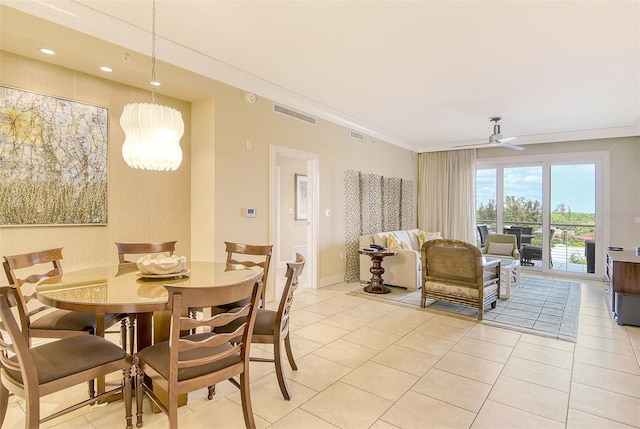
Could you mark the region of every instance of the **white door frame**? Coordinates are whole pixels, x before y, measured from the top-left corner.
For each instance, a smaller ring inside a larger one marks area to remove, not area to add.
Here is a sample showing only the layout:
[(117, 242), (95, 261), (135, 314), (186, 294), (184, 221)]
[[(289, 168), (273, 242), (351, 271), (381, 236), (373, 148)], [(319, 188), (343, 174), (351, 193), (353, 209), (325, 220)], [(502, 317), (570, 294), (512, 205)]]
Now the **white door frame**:
[[(309, 287), (315, 289), (318, 283), (318, 259), (319, 255), (318, 244), (319, 218), (319, 155), (282, 146), (271, 144), (270, 149), (270, 225), (269, 238), (276, 248), (276, 263), (279, 263), (280, 245), (279, 222), (280, 216), (278, 203), (279, 181), (279, 173), (277, 163), (278, 156), (300, 159), (307, 161), (308, 199), (307, 242), (307, 262), (304, 269), (308, 274)], [(274, 287), (268, 292), (267, 301), (275, 300), (276, 291)]]

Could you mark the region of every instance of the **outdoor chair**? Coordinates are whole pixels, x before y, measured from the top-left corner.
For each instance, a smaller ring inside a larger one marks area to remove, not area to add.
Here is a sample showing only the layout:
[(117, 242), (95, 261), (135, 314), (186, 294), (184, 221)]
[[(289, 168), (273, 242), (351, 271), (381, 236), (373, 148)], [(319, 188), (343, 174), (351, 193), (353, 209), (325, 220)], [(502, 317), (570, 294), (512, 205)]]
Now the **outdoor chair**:
[(480, 238), (481, 247), (484, 247), (486, 242), (487, 237), (489, 233), (489, 230), (488, 225), (484, 224), (480, 224), (482, 225), (477, 225), (477, 228)]
[(522, 233), (522, 229), (518, 227), (512, 227), (508, 228), (504, 228), (503, 230), (504, 234), (511, 234), (516, 236), (516, 244), (518, 249), (520, 249), (522, 241), (521, 239)]

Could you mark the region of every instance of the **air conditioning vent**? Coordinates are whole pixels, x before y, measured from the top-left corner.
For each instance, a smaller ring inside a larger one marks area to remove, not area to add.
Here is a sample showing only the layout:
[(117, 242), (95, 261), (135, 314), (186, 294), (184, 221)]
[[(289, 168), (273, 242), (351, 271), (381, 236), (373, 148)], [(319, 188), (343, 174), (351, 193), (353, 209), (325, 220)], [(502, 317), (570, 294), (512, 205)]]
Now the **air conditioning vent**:
[(281, 114), (300, 120), (313, 125), (317, 125), (317, 119), (313, 117), (297, 111), (291, 109), (274, 103), (274, 111)]
[(350, 130), (350, 136), (355, 139), (360, 141), (364, 141), (364, 135), (352, 130)]

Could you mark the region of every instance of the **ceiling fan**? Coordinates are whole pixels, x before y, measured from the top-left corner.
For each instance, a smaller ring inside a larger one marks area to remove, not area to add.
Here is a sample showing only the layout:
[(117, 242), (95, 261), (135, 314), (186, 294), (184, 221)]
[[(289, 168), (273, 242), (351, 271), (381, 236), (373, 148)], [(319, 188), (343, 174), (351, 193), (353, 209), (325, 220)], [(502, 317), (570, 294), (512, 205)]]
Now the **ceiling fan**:
[[(491, 117), (489, 121), (494, 123), (493, 128), (493, 134), (490, 135), (488, 145), (494, 147), (504, 147), (516, 150), (524, 150), (524, 147), (512, 144), (510, 142), (518, 139), (519, 138), (514, 136), (510, 137), (503, 137), (500, 131), (500, 126), (498, 123), (501, 119), (501, 117)], [(471, 145), (463, 145), (453, 146), (454, 148), (458, 147), (484, 146), (488, 144), (473, 144)]]

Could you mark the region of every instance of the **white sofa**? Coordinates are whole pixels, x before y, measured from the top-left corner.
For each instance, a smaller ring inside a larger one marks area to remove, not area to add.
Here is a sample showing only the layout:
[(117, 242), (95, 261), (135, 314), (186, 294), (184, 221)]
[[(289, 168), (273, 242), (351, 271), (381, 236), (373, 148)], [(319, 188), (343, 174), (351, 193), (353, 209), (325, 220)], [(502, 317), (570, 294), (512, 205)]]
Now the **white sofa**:
[[(392, 233), (401, 242), (406, 244), (405, 248), (398, 250), (396, 256), (383, 258), (382, 267), (386, 270), (382, 276), (385, 284), (406, 288), (409, 291), (415, 291), (420, 288), (422, 283), (421, 267), (421, 256), (418, 237), (419, 229), (413, 229), (409, 230), (405, 230), (385, 232), (361, 236), (359, 242), (360, 249), (368, 248), (372, 244), (376, 244), (388, 248), (387, 236)], [(371, 258), (367, 255), (360, 255), (360, 282), (368, 282), (372, 276), (369, 270), (372, 265)], [(428, 239), (440, 237), (439, 233), (435, 234), (429, 233)]]

